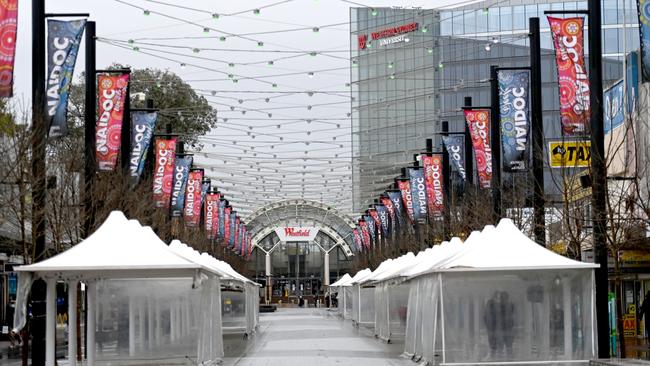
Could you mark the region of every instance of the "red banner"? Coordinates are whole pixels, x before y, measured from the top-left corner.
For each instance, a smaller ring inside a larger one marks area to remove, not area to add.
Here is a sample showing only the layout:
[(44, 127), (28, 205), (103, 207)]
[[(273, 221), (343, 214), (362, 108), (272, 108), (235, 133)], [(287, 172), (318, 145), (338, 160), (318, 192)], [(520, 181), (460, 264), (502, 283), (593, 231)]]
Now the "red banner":
[(199, 226), (201, 210), (201, 195), (203, 175), (203, 170), (196, 169), (189, 172), (185, 195), (185, 205), (183, 213), (185, 224), (189, 227), (197, 227)]
[(383, 196), (381, 198), (381, 202), (386, 207), (389, 214), (391, 224), (394, 229), (397, 224), (396, 222), (397, 220), (396, 215), (395, 208), (392, 201), (389, 197)]
[(492, 176), (492, 155), (490, 141), (490, 113), (489, 109), (464, 110), (466, 120), (470, 133), (476, 162), (480, 188), (490, 188)]
[(568, 18), (560, 18), (548, 17), (556, 55), (556, 60), (560, 101), (560, 108), (562, 129), (564, 136), (585, 135), (590, 113), (590, 85), (585, 65), (584, 48), (584, 36), (583, 32), (584, 18), (580, 17)]
[(170, 202), (175, 161), (176, 139), (175, 137), (170, 139), (156, 139), (155, 148), (155, 166), (153, 182), (153, 198), (156, 207), (163, 208), (170, 208)]
[(375, 227), (377, 231), (378, 235), (380, 235), (381, 231), (382, 224), (377, 211), (375, 210), (377, 209), (369, 209), (368, 211), (373, 220), (375, 224)]
[(234, 247), (233, 245), (234, 250), (238, 253), (240, 253), (240, 248), (239, 246), (240, 244), (238, 240), (239, 239), (240, 225), (241, 222), (239, 216), (236, 216), (235, 223), (234, 242)]
[(414, 217), (413, 204), (411, 190), (410, 185), (410, 181), (401, 179), (397, 181), (398, 185), (398, 189), (400, 190), (404, 206), (406, 209), (407, 215), (412, 223), (414, 222)]
[(121, 75), (100, 75), (98, 79), (98, 98), (99, 102), (98, 113), (98, 119), (96, 123), (96, 157), (98, 170), (103, 171), (111, 171), (115, 168), (120, 150), (124, 105), (129, 79), (129, 74)]
[(13, 94), (13, 84), (14, 64), (16, 44), (18, 5), (18, 0), (8, 0), (0, 2), (0, 97), (11, 97)]
[(428, 211), (431, 217), (438, 217), (443, 215), (444, 211), (443, 171), (442, 155), (438, 154), (430, 155), (422, 154), (421, 159), (425, 172), (425, 184), (427, 196)]
[(368, 230), (367, 223), (363, 220), (358, 220), (362, 235), (362, 241), (365, 247), (369, 250), (371, 245), (370, 242), (371, 244), (370, 234)]
[(230, 238), (230, 219), (232, 207), (226, 207), (224, 210), (224, 240), (223, 245), (228, 245)]
[(210, 240), (215, 239), (218, 226), (218, 216), (217, 212), (220, 195), (216, 193), (207, 193), (206, 195), (204, 209), (204, 227), (207, 239)]

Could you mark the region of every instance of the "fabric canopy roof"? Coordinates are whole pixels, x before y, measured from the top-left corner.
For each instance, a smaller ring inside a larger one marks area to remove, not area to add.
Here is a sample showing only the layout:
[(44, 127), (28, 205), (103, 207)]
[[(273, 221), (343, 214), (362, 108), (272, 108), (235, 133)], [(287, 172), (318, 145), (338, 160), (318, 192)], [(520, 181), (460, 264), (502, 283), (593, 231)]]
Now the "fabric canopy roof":
[(329, 286), (332, 287), (336, 287), (343, 286), (350, 281), (352, 277), (347, 273), (346, 273), (338, 280)]
[(200, 265), (184, 258), (171, 251), (167, 246), (153, 231), (150, 227), (142, 227), (137, 220), (128, 220), (121, 211), (112, 211), (106, 220), (92, 235), (73, 247), (53, 257), (34, 264), (16, 267), (15, 270), (21, 272), (31, 272), (43, 274), (55, 272), (60, 276), (84, 275), (88, 274), (98, 278), (111, 278), (120, 277), (125, 278), (142, 277), (170, 277), (191, 275), (201, 269)]
[(254, 283), (237, 272), (228, 264), (215, 258), (207, 253), (201, 253), (193, 248), (177, 240), (173, 240), (170, 244), (169, 249), (178, 255), (194, 263), (198, 264), (207, 271), (219, 276), (226, 280), (230, 280), (243, 283)]

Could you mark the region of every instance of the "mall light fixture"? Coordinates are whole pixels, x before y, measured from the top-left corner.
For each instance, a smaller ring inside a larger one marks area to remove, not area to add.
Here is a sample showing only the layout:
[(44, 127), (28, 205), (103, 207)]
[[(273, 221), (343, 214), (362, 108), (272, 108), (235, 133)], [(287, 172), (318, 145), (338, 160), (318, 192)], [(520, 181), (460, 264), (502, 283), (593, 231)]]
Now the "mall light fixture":
[(491, 46), (490, 43), (486, 43), (488, 44), (485, 44), (485, 49), (486, 51), (490, 51), (491, 50)]
[(393, 66), (393, 62), (391, 62), (388, 64), (388, 68), (391, 69), (392, 69), (394, 65)]
[(422, 26), (421, 32), (424, 33), (428, 32), (428, 28), (429, 27), (425, 26), (423, 28)]
[(376, 16), (378, 15), (378, 11), (376, 9), (372, 8), (371, 10), (371, 14), (372, 16)]
[(430, 54), (434, 53), (433, 52), (433, 48), (427, 48), (427, 52)]
[(496, 44), (499, 43), (499, 38), (498, 38), (495, 36), (493, 36), (492, 39), (492, 43)]

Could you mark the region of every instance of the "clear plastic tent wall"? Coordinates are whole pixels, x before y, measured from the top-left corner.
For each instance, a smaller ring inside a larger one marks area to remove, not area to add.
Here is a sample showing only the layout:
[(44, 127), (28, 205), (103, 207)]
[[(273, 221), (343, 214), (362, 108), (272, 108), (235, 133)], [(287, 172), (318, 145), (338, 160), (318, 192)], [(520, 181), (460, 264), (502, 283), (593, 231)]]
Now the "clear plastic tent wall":
[(375, 334), (381, 339), (388, 342), (400, 339), (404, 339), (406, 332), (406, 324), (408, 307), (409, 291), (409, 284), (402, 284), (392, 285), (386, 282), (378, 284), (375, 288)]

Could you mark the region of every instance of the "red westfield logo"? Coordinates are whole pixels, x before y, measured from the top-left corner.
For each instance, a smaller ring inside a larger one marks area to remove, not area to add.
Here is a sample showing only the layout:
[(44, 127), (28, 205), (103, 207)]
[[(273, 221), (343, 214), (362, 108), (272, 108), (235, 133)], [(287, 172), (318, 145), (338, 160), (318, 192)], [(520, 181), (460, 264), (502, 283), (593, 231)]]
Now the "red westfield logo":
[(310, 236), (310, 234), (311, 230), (307, 229), (297, 229), (290, 227), (286, 228), (284, 228), (284, 230), (285, 236), (290, 237), (306, 237)]
[(360, 48), (362, 50), (366, 48), (367, 42), (367, 35), (363, 34), (358, 36), (358, 40), (359, 50)]

